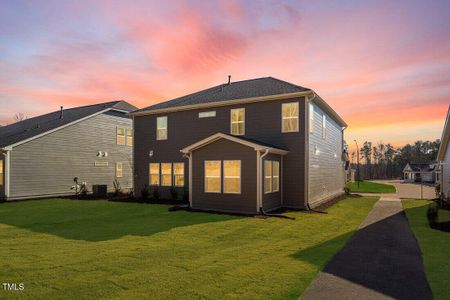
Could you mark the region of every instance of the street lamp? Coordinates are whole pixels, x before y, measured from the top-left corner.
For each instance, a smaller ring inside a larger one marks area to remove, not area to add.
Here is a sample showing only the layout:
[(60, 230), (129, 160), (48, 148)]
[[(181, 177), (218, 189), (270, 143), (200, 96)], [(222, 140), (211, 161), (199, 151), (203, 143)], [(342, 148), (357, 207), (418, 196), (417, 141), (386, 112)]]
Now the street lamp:
[(359, 149), (356, 139), (354, 141), (356, 145), (357, 161), (357, 186), (359, 191), (360, 179), (360, 167), (359, 163), (360, 165), (359, 158)]

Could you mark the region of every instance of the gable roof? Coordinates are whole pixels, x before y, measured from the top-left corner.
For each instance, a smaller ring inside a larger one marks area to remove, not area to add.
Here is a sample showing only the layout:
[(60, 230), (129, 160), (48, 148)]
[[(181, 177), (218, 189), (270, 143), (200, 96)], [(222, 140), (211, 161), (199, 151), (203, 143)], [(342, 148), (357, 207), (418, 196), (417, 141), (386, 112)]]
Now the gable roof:
[(438, 156), (437, 157), (438, 161), (442, 161), (445, 159), (445, 155), (450, 141), (450, 104), (449, 106), (446, 119), (443, 130), (440, 147), (438, 152)]
[(138, 110), (132, 113), (164, 109), (191, 105), (211, 103), (230, 100), (244, 99), (258, 97), (291, 93), (310, 91), (310, 89), (296, 85), (271, 77), (260, 78), (233, 82), (229, 84), (222, 84), (184, 96), (160, 103)]
[(436, 170), (436, 168), (437, 164), (434, 162), (430, 162), (432, 163), (409, 163), (405, 166), (404, 171), (408, 171), (411, 170), (415, 172), (432, 172)]
[(250, 139), (234, 136), (223, 133), (217, 133), (208, 137), (186, 147), (179, 151), (183, 153), (188, 153), (192, 151), (203, 147), (209, 144), (219, 140), (224, 139), (240, 144), (253, 148), (258, 151), (268, 150), (270, 154), (273, 153), (282, 155), (286, 155), (288, 152), (287, 150), (281, 149), (271, 145)]
[(136, 109), (136, 107), (124, 101), (120, 100), (92, 105), (77, 107), (63, 110), (63, 118), (61, 118), (61, 112), (60, 110), (28, 119), (2, 127), (0, 127), (0, 148), (15, 145), (50, 132), (84, 119), (110, 110), (122, 111), (128, 113)]

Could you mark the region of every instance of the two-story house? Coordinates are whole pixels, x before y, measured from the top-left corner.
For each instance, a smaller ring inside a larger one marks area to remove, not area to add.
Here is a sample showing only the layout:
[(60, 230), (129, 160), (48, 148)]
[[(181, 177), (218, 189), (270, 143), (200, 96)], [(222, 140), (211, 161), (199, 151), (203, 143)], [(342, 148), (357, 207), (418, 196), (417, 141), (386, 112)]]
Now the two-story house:
[(133, 142), (132, 121), (128, 114), (137, 108), (124, 101), (115, 101), (99, 104), (60, 110), (47, 114), (31, 118), (0, 128), (0, 199), (12, 200), (67, 195), (73, 194), (74, 178), (78, 177), (80, 182), (85, 182), (91, 193), (93, 185), (107, 185), (110, 192), (113, 188), (113, 181), (117, 179), (124, 190), (132, 188), (133, 183), (132, 160), (132, 148)]
[(347, 125), (339, 115), (312, 90), (270, 77), (226, 83), (133, 112), (135, 140), (134, 154), (135, 190), (137, 194), (146, 186), (157, 189), (167, 198), (171, 188), (188, 189), (190, 206), (195, 209), (254, 214), (282, 207), (304, 209), (315, 206), (342, 194), (345, 181), (343, 146), (343, 132)]

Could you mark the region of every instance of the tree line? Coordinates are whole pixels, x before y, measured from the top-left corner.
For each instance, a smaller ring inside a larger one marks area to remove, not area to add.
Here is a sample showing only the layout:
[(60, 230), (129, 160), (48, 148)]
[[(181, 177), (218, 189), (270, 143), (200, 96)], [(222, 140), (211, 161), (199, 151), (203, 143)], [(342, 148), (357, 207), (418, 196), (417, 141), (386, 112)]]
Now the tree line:
[(355, 170), (357, 167), (357, 156), (359, 153), (360, 161), (360, 179), (385, 179), (398, 178), (403, 176), (403, 170), (407, 163), (430, 163), (436, 161), (437, 155), (441, 141), (438, 139), (434, 141), (416, 141), (415, 143), (396, 148), (389, 143), (385, 144), (383, 142), (373, 143), (369, 141), (365, 141), (359, 149), (350, 153), (351, 164)]

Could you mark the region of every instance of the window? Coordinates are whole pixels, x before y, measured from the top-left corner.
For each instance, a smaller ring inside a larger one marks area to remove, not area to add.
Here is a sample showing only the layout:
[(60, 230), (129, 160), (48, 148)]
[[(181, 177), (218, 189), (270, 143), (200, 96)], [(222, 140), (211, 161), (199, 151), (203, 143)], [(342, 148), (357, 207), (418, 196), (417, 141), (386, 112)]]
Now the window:
[(117, 145), (125, 145), (125, 130), (126, 129), (122, 128), (117, 127)]
[(221, 191), (221, 161), (205, 161), (205, 192), (212, 193), (220, 193)]
[(216, 116), (216, 111), (209, 111), (205, 112), (199, 112), (199, 113), (198, 117), (201, 118), (217, 117)]
[(117, 162), (116, 165), (116, 177), (119, 178), (123, 177), (123, 166), (122, 162)]
[(160, 184), (160, 164), (158, 163), (150, 163), (149, 166), (149, 184), (155, 186), (156, 184), (156, 186)]
[(237, 109), (232, 109), (230, 110), (231, 124), (231, 134), (236, 135), (244, 135), (245, 133), (245, 110), (244, 108), (241, 108)]
[(326, 117), (324, 113), (322, 116), (322, 138), (325, 139), (326, 139), (327, 135), (326, 121)]
[(128, 146), (132, 146), (133, 144), (133, 130), (131, 128), (127, 128), (126, 131), (126, 143)]
[(272, 191), (274, 192), (278, 192), (279, 190), (279, 172), (280, 174), (279, 162), (277, 161), (273, 161), (272, 167), (273, 179), (273, 187)]
[(173, 165), (174, 181), (174, 185), (176, 186), (183, 187), (184, 185), (184, 163), (174, 163)]
[(298, 106), (299, 108), (298, 102), (293, 102), (295, 103), (283, 103), (282, 106), (282, 131), (283, 133), (292, 132), (298, 132), (299, 130), (299, 113)]
[(170, 163), (161, 163), (161, 185), (164, 186), (172, 186), (172, 164)]
[(309, 130), (312, 134), (314, 131), (314, 108), (313, 104), (310, 103), (309, 106)]
[(264, 161), (264, 165), (265, 183), (265, 193), (268, 193), (272, 192), (272, 163), (273, 162), (265, 160), (267, 161)]
[(165, 117), (157, 117), (157, 130), (156, 134), (157, 136), (157, 140), (167, 140), (168, 137), (167, 116), (163, 116)]
[(226, 160), (223, 162), (224, 166), (224, 177), (223, 181), (224, 189), (223, 193), (233, 193), (240, 194), (241, 192), (241, 161), (237, 160), (229, 161)]
[(4, 182), (4, 161), (2, 160), (0, 160), (0, 186), (3, 186)]

